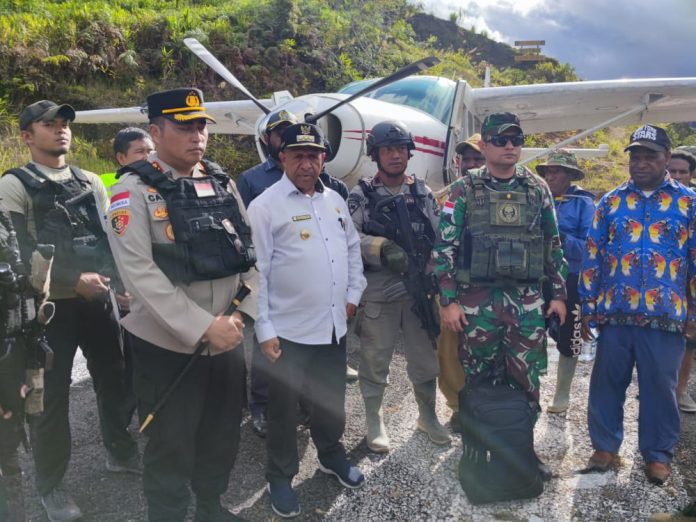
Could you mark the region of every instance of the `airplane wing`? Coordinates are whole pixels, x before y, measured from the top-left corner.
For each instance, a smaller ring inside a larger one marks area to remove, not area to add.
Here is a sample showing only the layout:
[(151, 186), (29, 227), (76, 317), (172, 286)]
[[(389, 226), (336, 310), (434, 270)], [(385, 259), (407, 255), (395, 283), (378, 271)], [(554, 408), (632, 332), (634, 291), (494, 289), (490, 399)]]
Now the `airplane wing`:
[[(217, 122), (208, 128), (211, 133), (246, 135), (255, 135), (255, 122), (264, 114), (253, 102), (247, 100), (232, 101), (206, 102), (207, 112), (213, 116)], [(140, 107), (130, 107), (132, 108), (102, 109), (76, 112), (75, 123), (94, 124), (101, 123), (130, 124), (147, 123), (147, 113)], [(268, 107), (274, 106), (273, 100), (259, 100)]]
[[(526, 133), (564, 131), (590, 128), (633, 110), (631, 114), (611, 124), (624, 125), (640, 123), (663, 123), (696, 121), (696, 78), (670, 78), (666, 79), (649, 79), (594, 81), (484, 88), (470, 88), (464, 96), (464, 103), (480, 122), (490, 113), (507, 111), (517, 113)], [(647, 101), (647, 111), (644, 105)]]

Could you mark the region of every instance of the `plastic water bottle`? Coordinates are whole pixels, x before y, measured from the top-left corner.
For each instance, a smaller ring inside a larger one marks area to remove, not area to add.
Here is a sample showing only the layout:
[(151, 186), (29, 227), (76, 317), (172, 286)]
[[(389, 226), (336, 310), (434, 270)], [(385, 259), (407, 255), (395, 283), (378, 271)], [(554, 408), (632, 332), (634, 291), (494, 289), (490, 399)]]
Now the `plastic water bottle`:
[(590, 341), (583, 341), (580, 355), (578, 356), (578, 360), (584, 362), (590, 362), (594, 360), (596, 352), (597, 344), (597, 330), (592, 329), (593, 337)]

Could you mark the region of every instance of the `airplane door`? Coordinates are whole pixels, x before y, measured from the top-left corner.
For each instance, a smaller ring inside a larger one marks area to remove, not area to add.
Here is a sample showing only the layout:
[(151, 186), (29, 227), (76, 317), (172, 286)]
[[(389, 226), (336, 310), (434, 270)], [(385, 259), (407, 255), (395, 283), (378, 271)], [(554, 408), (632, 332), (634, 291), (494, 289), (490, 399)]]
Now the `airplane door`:
[(463, 80), (457, 80), (448, 129), (446, 142), (445, 161), (443, 167), (443, 183), (445, 187), (457, 178), (458, 165), (455, 148), (457, 143), (464, 140), (477, 131), (476, 129), (479, 124), (473, 116), (474, 112), (472, 106), (473, 100), (471, 88), (467, 82)]

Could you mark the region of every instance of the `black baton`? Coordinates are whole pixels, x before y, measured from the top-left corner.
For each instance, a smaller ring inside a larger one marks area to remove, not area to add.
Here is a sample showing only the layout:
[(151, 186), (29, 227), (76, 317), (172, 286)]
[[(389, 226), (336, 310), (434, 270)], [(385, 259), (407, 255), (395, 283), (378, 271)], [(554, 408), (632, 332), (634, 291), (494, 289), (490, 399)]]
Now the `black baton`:
[[(186, 364), (175, 378), (155, 405), (151, 412), (147, 416), (145, 420), (138, 430), (141, 434), (152, 421), (159, 410), (167, 400), (182, 379), (199, 358), (204, 350), (207, 346), (206, 342), (200, 340), (194, 352)], [(223, 315), (232, 315), (246, 296), (251, 292), (251, 288), (245, 284), (242, 285), (226, 310)]]

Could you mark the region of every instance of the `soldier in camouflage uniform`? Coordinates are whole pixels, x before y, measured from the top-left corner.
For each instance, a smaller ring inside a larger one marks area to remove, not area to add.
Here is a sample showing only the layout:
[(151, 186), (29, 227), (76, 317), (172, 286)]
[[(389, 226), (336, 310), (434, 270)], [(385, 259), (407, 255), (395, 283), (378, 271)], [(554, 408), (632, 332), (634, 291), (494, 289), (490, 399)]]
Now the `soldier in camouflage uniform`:
[(468, 377), (490, 370), (498, 353), (504, 351), (508, 380), (528, 393), (531, 402), (539, 403), (539, 376), (546, 368), (544, 305), (540, 282), (545, 276), (551, 283), (553, 295), (545, 315), (558, 314), (561, 324), (565, 319), (565, 278), (568, 268), (563, 256), (551, 193), (543, 180), (518, 164), (524, 138), (518, 117), (510, 113), (497, 113), (487, 116), (482, 126), (480, 147), (486, 158), (486, 166), (472, 171), (453, 184), (449, 197), (441, 213), (438, 240), (433, 250), (434, 270), (439, 282), (442, 328), (465, 333), (461, 336), (460, 359)]
[(381, 453), (389, 451), (390, 443), (384, 425), (382, 411), (382, 398), (388, 381), (389, 367), (398, 335), (403, 332), (408, 377), (412, 381), (419, 410), (418, 426), (435, 444), (447, 444), (451, 439), (435, 414), (436, 381), (439, 371), (437, 357), (427, 333), (420, 325), (421, 321), (413, 312), (414, 298), (406, 291), (402, 275), (408, 271), (409, 258), (396, 239), (400, 232), (392, 229), (384, 214), (377, 211), (379, 203), (392, 196), (404, 194), (412, 229), (422, 245), (427, 245), (427, 252), (419, 252), (428, 256), (435, 237), (439, 211), (433, 194), (423, 181), (406, 174), (407, 164), (415, 145), (412, 135), (401, 122), (385, 121), (374, 126), (367, 142), (367, 154), (377, 163), (378, 173), (372, 178), (362, 179), (352, 190), (348, 199), (348, 205), (354, 224), (360, 235), (362, 254), (368, 286), (363, 295), (355, 330), (361, 341), (359, 372), (359, 382), (365, 405), (367, 429), (367, 445), (370, 450)]

